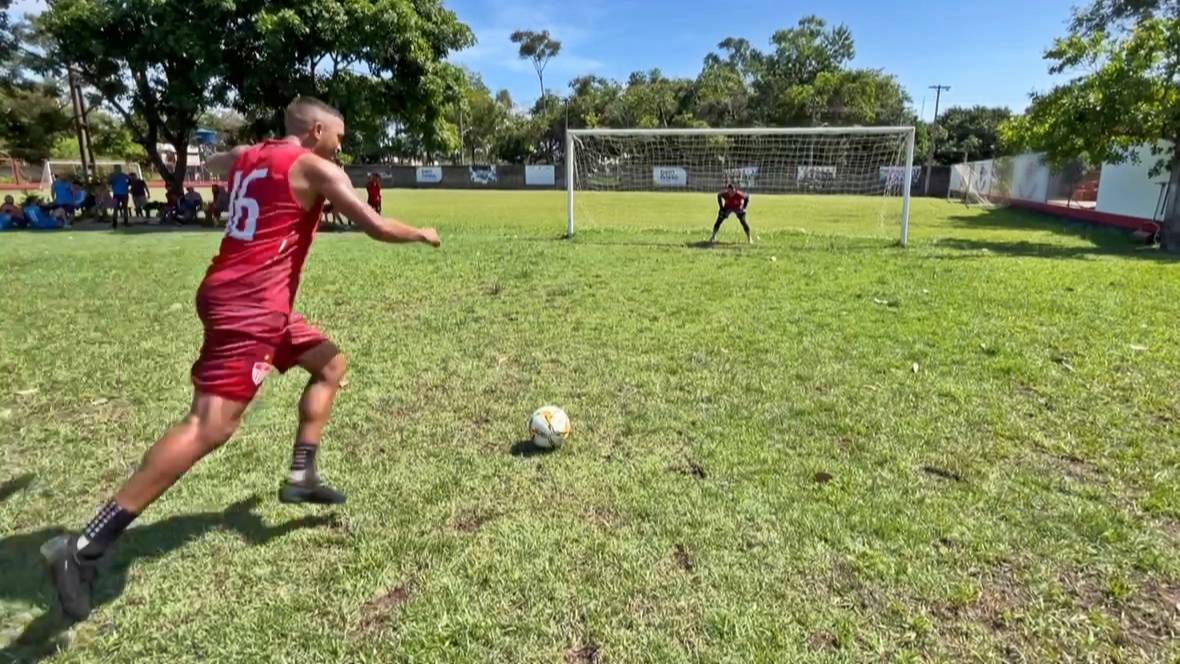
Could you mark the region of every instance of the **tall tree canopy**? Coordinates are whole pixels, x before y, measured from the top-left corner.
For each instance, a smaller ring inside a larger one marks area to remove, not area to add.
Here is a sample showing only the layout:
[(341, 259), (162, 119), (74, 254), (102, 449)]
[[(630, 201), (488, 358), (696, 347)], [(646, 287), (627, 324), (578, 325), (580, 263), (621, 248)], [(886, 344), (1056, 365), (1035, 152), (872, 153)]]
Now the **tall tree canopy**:
[[(276, 129), (281, 108), (296, 94), (315, 94), (340, 107), (350, 119), (350, 141), (362, 141), (387, 132), (391, 123), (399, 123), (429, 149), (454, 140), (443, 119), (445, 103), (462, 77), (457, 68), (443, 61), (448, 53), (473, 43), (472, 33), (438, 0), (323, 0), (313, 3), (290, 0), (163, 2), (148, 0), (56, 0), (39, 19), (39, 28), (50, 38), (52, 55), (62, 62), (77, 67), (86, 83), (100, 93), (105, 104), (121, 117), (173, 191), (182, 188), (188, 145), (202, 112), (229, 105), (256, 119), (256, 130)], [(164, 162), (156, 144), (171, 143), (178, 157), (174, 168)]]
[(1169, 251), (1180, 252), (1180, 158), (1176, 149), (1180, 139), (1180, 0), (1098, 0), (1076, 13), (1069, 35), (1056, 40), (1045, 56), (1053, 73), (1073, 75), (1069, 81), (1041, 94), (1035, 94), (1025, 115), (1004, 125), (1004, 139), (1014, 147), (1043, 151), (1051, 162), (1059, 165), (1077, 157), (1091, 163), (1120, 162), (1136, 158), (1139, 146), (1152, 145), (1152, 174), (1170, 177), (1172, 194), (1166, 212), (1162, 242)]

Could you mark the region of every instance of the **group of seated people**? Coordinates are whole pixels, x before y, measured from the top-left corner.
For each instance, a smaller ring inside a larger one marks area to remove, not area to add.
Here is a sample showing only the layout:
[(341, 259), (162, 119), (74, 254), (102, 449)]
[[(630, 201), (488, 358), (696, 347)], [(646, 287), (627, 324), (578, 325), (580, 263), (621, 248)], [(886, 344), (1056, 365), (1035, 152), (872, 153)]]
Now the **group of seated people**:
[(0, 231), (15, 228), (48, 229), (71, 228), (74, 221), (83, 219), (110, 220), (112, 227), (117, 227), (120, 220), (126, 225), (130, 223), (133, 209), (135, 218), (146, 219), (155, 214), (162, 223), (186, 224), (199, 222), (202, 212), (206, 223), (217, 226), (229, 206), (229, 192), (219, 185), (212, 185), (212, 200), (206, 203), (200, 193), (190, 185), (181, 197), (167, 191), (165, 203), (149, 201), (150, 193), (146, 182), (136, 174), (127, 175), (117, 168), (107, 183), (87, 184), (58, 175), (52, 186), (50, 203), (42, 203), (31, 197), (19, 206), (11, 195), (6, 196), (0, 208)]

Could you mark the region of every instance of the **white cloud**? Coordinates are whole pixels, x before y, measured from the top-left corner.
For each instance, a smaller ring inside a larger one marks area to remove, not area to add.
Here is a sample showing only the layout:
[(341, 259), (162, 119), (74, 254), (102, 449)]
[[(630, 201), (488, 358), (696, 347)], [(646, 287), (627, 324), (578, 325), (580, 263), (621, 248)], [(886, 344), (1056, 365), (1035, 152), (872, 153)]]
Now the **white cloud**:
[(46, 9), (46, 4), (44, 0), (14, 0), (9, 9), (10, 15), (14, 17), (22, 17), (26, 14), (38, 14)]

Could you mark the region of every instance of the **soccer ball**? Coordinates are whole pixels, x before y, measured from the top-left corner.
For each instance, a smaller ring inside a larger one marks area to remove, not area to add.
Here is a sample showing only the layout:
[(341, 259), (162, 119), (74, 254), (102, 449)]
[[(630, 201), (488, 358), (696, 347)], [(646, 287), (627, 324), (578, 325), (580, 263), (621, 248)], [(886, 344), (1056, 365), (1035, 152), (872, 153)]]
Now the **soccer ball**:
[(529, 436), (535, 446), (545, 449), (553, 449), (561, 447), (567, 439), (571, 431), (571, 425), (568, 416), (561, 408), (554, 406), (545, 406), (536, 410), (529, 418), (528, 427)]

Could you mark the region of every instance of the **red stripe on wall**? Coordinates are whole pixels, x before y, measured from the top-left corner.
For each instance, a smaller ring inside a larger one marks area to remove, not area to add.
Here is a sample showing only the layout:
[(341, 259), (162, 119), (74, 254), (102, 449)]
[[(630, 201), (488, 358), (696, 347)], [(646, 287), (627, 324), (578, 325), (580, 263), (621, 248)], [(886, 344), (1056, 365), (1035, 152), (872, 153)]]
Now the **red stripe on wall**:
[(1016, 199), (990, 198), (1015, 208), (1031, 210), (1065, 219), (1080, 221), (1130, 230), (1151, 233), (1159, 231), (1159, 224), (1152, 220), (1138, 217), (1102, 212), (1096, 210), (1066, 207)]

